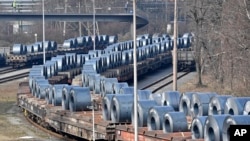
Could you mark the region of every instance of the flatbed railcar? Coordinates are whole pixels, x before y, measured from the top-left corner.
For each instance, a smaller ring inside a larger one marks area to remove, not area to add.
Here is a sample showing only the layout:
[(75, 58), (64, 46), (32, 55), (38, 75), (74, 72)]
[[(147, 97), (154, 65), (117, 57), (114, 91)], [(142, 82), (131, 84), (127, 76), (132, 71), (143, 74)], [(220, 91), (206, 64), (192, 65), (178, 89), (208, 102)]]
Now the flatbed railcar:
[[(22, 54), (18, 55), (14, 54), (11, 54), (7, 55), (6, 60), (6, 64), (15, 68), (23, 66), (31, 66), (37, 64), (42, 64), (43, 60), (43, 52), (35, 52), (37, 53)], [(69, 53), (84, 54), (88, 53), (89, 48), (83, 48), (79, 47), (75, 48), (60, 48), (60, 46), (57, 50), (51, 51), (46, 51), (46, 60), (50, 60), (51, 58), (56, 56), (59, 55), (64, 55), (65, 53)]]

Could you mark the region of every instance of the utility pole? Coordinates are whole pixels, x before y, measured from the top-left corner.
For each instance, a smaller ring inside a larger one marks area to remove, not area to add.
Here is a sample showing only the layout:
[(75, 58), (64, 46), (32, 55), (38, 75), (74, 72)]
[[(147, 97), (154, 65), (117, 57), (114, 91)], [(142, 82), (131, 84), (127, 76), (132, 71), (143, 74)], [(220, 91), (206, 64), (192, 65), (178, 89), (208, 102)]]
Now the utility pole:
[[(65, 38), (66, 32), (66, 21), (64, 21), (63, 28), (63, 35)], [(65, 3), (64, 8), (64, 13), (67, 13), (67, 9), (68, 5), (67, 4), (67, 0), (65, 0), (64, 5)]]
[(138, 141), (138, 118), (137, 114), (138, 116), (137, 107), (138, 107), (137, 104), (137, 98), (138, 100), (137, 95), (137, 55), (136, 57), (137, 53), (136, 52), (137, 48), (136, 43), (137, 45), (136, 38), (136, 0), (133, 0), (133, 44), (134, 48), (133, 53), (134, 51), (133, 56), (134, 60), (133, 64), (134, 63), (133, 67), (134, 65), (134, 141)]
[(175, 0), (174, 15), (174, 46), (172, 54), (173, 56), (173, 91), (177, 91), (177, 0)]
[(45, 44), (44, 46), (45, 40), (45, 24), (44, 11), (44, 0), (42, 1), (43, 3), (42, 10), (43, 14), (42, 18), (43, 28), (43, 44), (42, 42), (43, 50), (43, 63), (44, 65), (46, 61), (45, 48)]
[[(79, 34), (80, 38), (82, 34), (81, 31), (82, 33), (81, 29), (82, 31), (81, 25), (81, 21), (79, 21)], [(81, 12), (81, 0), (79, 0), (79, 5), (78, 3), (79, 8), (78, 11), (80, 15)]]

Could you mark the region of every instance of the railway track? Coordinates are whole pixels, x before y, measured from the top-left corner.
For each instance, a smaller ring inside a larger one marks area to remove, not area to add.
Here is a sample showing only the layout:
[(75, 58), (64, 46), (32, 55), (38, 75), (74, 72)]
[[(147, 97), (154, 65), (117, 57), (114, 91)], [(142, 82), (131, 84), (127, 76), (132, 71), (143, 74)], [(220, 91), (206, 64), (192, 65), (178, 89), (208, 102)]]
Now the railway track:
[(4, 67), (6, 68), (1, 68), (0, 71), (0, 75), (3, 74), (13, 72), (17, 70), (18, 69), (14, 69), (11, 67)]
[[(150, 84), (143, 87), (142, 90), (148, 89), (152, 91), (152, 93), (155, 93), (165, 87), (172, 83), (173, 83), (172, 77), (173, 75), (173, 73), (171, 73), (154, 82)], [(178, 72), (177, 76), (177, 80), (189, 74), (191, 72), (188, 70), (183, 70), (183, 72)]]
[(29, 73), (30, 72), (23, 72), (25, 73), (21, 73), (10, 76), (5, 77), (0, 79), (0, 84), (3, 83), (11, 81), (18, 79), (25, 78), (23, 77), (28, 77)]
[(40, 130), (41, 130), (46, 133), (61, 140), (66, 141), (75, 141), (75, 140), (67, 138), (68, 137), (65, 137), (62, 135), (54, 131), (52, 131), (41, 126), (35, 122), (27, 116), (24, 114), (24, 116), (28, 122)]

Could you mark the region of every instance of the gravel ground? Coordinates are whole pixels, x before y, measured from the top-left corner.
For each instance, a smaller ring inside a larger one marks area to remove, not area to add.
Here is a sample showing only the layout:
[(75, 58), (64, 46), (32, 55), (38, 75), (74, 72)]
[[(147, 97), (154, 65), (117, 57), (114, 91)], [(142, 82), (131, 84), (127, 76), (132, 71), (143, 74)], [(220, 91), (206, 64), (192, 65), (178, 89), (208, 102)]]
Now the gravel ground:
[(22, 112), (18, 106), (16, 106), (16, 95), (18, 88), (18, 83), (27, 79), (19, 79), (21, 80), (5, 83), (0, 85), (0, 140), (3, 141), (24, 141), (28, 140), (37, 141), (46, 141), (50, 140), (57, 141), (61, 140), (53, 137), (52, 137), (48, 134), (40, 130), (29, 123), (24, 117)]

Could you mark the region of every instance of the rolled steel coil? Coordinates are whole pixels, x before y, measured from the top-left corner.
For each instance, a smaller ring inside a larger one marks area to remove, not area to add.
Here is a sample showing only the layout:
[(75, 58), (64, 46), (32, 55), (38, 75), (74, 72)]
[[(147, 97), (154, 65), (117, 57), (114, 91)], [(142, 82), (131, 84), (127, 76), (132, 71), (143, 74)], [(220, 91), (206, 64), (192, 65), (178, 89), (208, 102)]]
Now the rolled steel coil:
[(51, 76), (52, 76), (56, 75), (58, 70), (57, 65), (58, 67), (57, 62), (58, 61), (46, 61), (45, 65), (43, 66), (47, 65), (50, 66), (50, 70)]
[(192, 121), (191, 125), (192, 139), (200, 139), (204, 138), (204, 130), (205, 124), (207, 117), (208, 116), (201, 116), (199, 117), (195, 117)]
[(47, 104), (52, 104), (52, 97), (53, 85), (49, 85), (51, 86), (47, 88), (46, 91), (45, 96), (45, 100)]
[(122, 87), (120, 90), (120, 94), (133, 94), (134, 92), (134, 87), (129, 87), (131, 86), (127, 87)]
[(44, 44), (45, 50), (47, 51), (51, 50), (51, 42), (49, 41), (45, 41)]
[(34, 81), (32, 83), (33, 87), (32, 85), (32, 92), (33, 96), (38, 96), (38, 87), (39, 89), (38, 85), (39, 83), (48, 84), (49, 84), (48, 80), (43, 78), (38, 78), (40, 79), (34, 79)]
[(43, 43), (41, 42), (37, 42), (34, 44), (38, 44), (39, 45), (39, 49), (38, 52), (42, 52), (43, 50)]
[(122, 54), (122, 64), (124, 65), (129, 64), (129, 59), (128, 52), (130, 51), (123, 51)]
[(81, 67), (83, 64), (82, 54), (77, 54), (76, 59), (76, 65), (77, 67)]
[(36, 72), (38, 71), (42, 74), (40, 75), (44, 75), (44, 66), (42, 65), (33, 65), (31, 69), (30, 68), (30, 72), (34, 72), (32, 71)]
[(89, 110), (88, 107), (92, 105), (90, 92), (89, 88), (85, 87), (72, 87), (70, 91), (69, 108), (71, 112), (80, 111)]
[(73, 48), (74, 47), (73, 42), (72, 40), (65, 40), (63, 44), (63, 48)]
[(113, 44), (118, 42), (118, 36), (109, 36), (109, 44)]
[(164, 133), (181, 132), (187, 132), (188, 130), (188, 126), (186, 116), (184, 112), (169, 112), (165, 114), (163, 118), (163, 131)]
[(76, 61), (76, 53), (67, 53), (65, 54), (66, 58), (66, 63), (67, 67), (71, 68), (75, 67)]
[(176, 110), (174, 111), (179, 111), (179, 103), (181, 95), (178, 91), (166, 91), (168, 92), (164, 92), (162, 95), (162, 106), (167, 105), (167, 106), (171, 106)]
[(244, 110), (243, 114), (246, 115), (250, 115), (250, 101), (247, 101), (244, 106)]
[(153, 106), (155, 107), (151, 107), (148, 112), (147, 122), (147, 126), (149, 131), (156, 130), (162, 130), (163, 118), (166, 113), (170, 112), (174, 112), (174, 108), (171, 106)]
[(221, 141), (222, 139), (222, 132), (223, 124), (226, 118), (230, 116), (228, 115), (215, 115), (211, 116), (208, 116), (206, 121), (205, 124), (204, 133), (204, 137), (205, 141)]
[(56, 61), (57, 63), (57, 67), (58, 71), (63, 71), (65, 66), (65, 56), (63, 55), (59, 55), (55, 57), (52, 57), (51, 61)]
[(179, 110), (180, 112), (184, 112), (187, 116), (190, 115), (191, 115), (191, 103), (192, 95), (195, 93), (193, 92), (186, 92), (188, 93), (183, 93), (181, 96), (179, 104)]
[(128, 94), (124, 95), (116, 95), (112, 98), (111, 107), (111, 118), (112, 122), (131, 122), (132, 105), (133, 103), (133, 94)]
[(217, 95), (216, 93), (195, 93), (197, 94), (193, 94), (192, 97), (191, 107), (192, 115), (195, 116), (207, 116), (208, 114), (209, 104), (210, 98)]
[(88, 65), (89, 64), (93, 66), (94, 70), (98, 73), (99, 73), (101, 69), (99, 68), (101, 68), (100, 63), (100, 58), (92, 58), (84, 63), (86, 64), (84, 65)]
[(121, 93), (120, 90), (124, 87), (128, 87), (128, 83), (126, 82), (116, 82), (118, 83), (114, 83), (114, 92), (112, 93), (116, 94), (120, 94)]
[(226, 117), (223, 123), (222, 132), (222, 137), (223, 141), (230, 141), (230, 126), (233, 125), (250, 125), (250, 116), (248, 115), (233, 115), (235, 116), (230, 116)]
[(97, 76), (99, 77), (95, 77), (94, 91), (95, 94), (101, 94), (101, 80), (102, 80), (106, 77), (102, 76)]
[(250, 97), (230, 97), (232, 98), (228, 98), (225, 104), (224, 112), (225, 114), (236, 115), (243, 115), (244, 109), (244, 107), (247, 101), (250, 101)]
[(66, 84), (55, 84), (52, 89), (52, 105), (55, 106), (61, 106), (62, 104), (62, 90), (65, 85)]
[(101, 56), (104, 58), (105, 58), (106, 66), (105, 64), (106, 68), (112, 68), (111, 59), (111, 55), (109, 54), (105, 54)]
[(97, 77), (100, 77), (100, 74), (93, 73), (89, 75), (88, 76), (89, 86), (88, 86), (91, 92), (92, 91), (95, 89), (95, 81)]
[(117, 83), (118, 82), (117, 78), (107, 78), (103, 79), (103, 82), (101, 83), (102, 87), (102, 96), (104, 96), (106, 94), (112, 94), (114, 91), (114, 83)]
[(34, 49), (33, 45), (28, 45), (26, 46), (27, 50), (27, 53), (34, 53)]
[(82, 82), (84, 87), (89, 87), (89, 76), (91, 75), (95, 75), (98, 73), (91, 71), (82, 71)]
[(12, 50), (13, 54), (18, 55), (23, 54), (23, 45), (21, 44), (14, 44), (12, 48)]
[[(64, 85), (62, 89), (62, 109), (65, 110), (69, 110), (69, 103), (70, 91), (73, 86), (68, 85)], [(76, 87), (75, 85), (74, 87)]]
[(149, 98), (150, 94), (151, 94), (153, 93), (149, 90), (138, 90), (137, 92), (138, 100), (149, 100)]
[(216, 95), (218, 96), (214, 96), (210, 99), (209, 106), (208, 115), (219, 115), (224, 114), (224, 107), (227, 99), (233, 96), (227, 95), (221, 95), (223, 96)]
[(111, 104), (112, 98), (116, 95), (114, 94), (107, 94), (103, 97), (102, 102), (102, 111), (103, 119), (107, 121), (107, 120), (111, 120)]
[(41, 44), (36, 43), (34, 45), (33, 43), (34, 52), (39, 52), (43, 49), (40, 48), (43, 48), (39, 45)]
[(50, 62), (51, 63), (48, 62), (44, 64), (44, 69), (45, 67), (44, 71), (45, 69), (44, 73), (45, 71), (45, 76), (46, 78), (50, 78), (50, 77), (54, 76), (55, 72), (55, 64)]
[(154, 100), (156, 102), (158, 106), (161, 106), (162, 95), (160, 94), (150, 94), (149, 99), (150, 100)]
[[(138, 115), (137, 113), (138, 117), (138, 127), (145, 127), (147, 126), (147, 122), (148, 112), (151, 107), (157, 106), (157, 103), (153, 100), (138, 100)], [(132, 110), (131, 114), (131, 118), (133, 125), (134, 123), (134, 113)], [(134, 104), (133, 102), (132, 109), (133, 110), (134, 108)]]
[(82, 37), (77, 37), (76, 40), (77, 38), (78, 46), (80, 47), (84, 47), (82, 46), (86, 45), (86, 38)]
[(45, 79), (46, 78), (42, 75), (41, 74), (40, 72), (30, 72), (29, 75), (29, 88), (32, 89), (33, 83), (34, 81), (32, 80), (36, 78), (43, 79), (41, 78)]
[(53, 41), (51, 41), (51, 50), (57, 50), (57, 42)]
[(46, 95), (46, 91), (50, 86), (50, 84), (39, 84), (38, 93), (38, 98), (41, 99), (45, 99)]
[(92, 43), (92, 38), (89, 36), (83, 36), (84, 39), (85, 37), (86, 42), (87, 43), (83, 46), (88, 47), (92, 46), (93, 42)]

